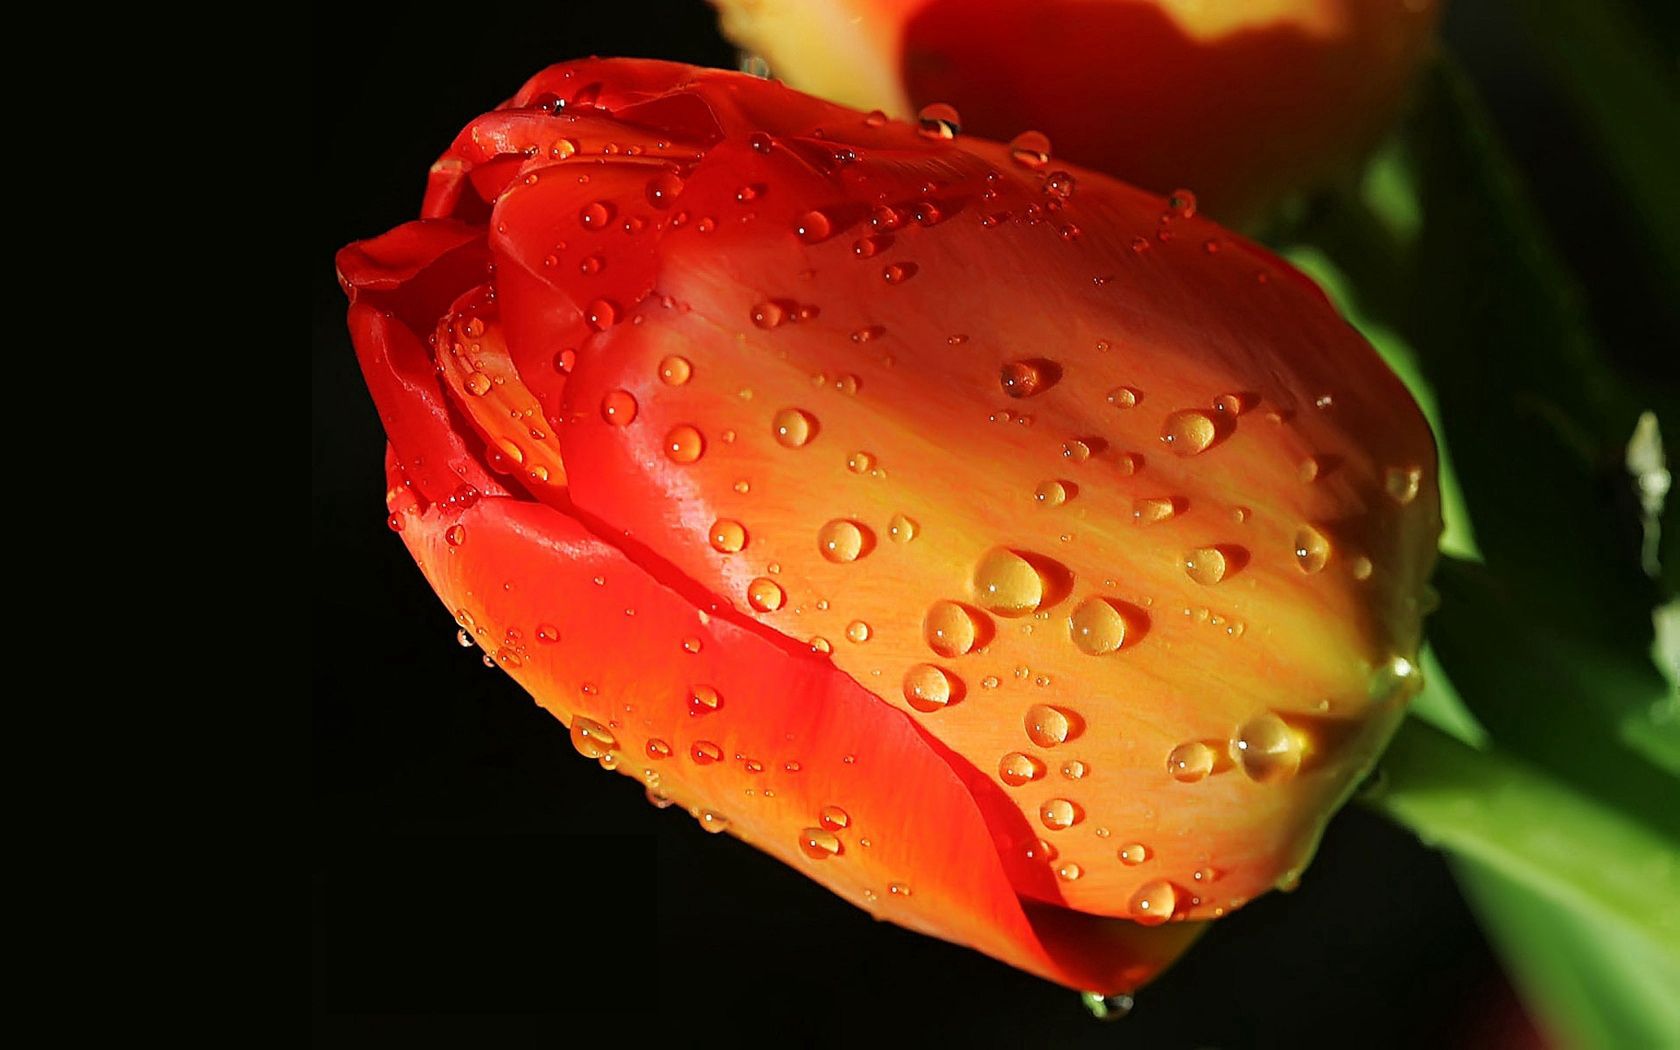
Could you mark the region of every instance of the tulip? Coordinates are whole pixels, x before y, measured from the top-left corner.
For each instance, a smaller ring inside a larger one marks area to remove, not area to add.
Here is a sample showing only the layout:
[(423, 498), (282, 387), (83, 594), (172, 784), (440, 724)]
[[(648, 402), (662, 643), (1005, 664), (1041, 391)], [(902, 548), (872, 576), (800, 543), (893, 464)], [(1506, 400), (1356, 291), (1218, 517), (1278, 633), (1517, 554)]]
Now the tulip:
[(1370, 147), (1398, 112), (1411, 74), (1428, 52), (1439, 10), (1434, 1), (1276, 0), (1190, 4), (1179, 0), (715, 0), (725, 34), (766, 59), (773, 73), (795, 87), (857, 107), (909, 118), (931, 103), (954, 105), (965, 131), (1005, 140), (1028, 130), (1054, 144), (1056, 154), (1164, 194), (1182, 185), (1194, 189), (1210, 214), (1228, 224), (1246, 224), (1291, 191), (1315, 188), (1345, 169)]
[(709, 831), (729, 831), (883, 919), (961, 943), (1068, 986), (1107, 993), (1136, 988), (1170, 962), (1209, 920), (1298, 875), (1331, 812), (1372, 765), (1414, 689), (1420, 615), (1439, 525), (1430, 432), (1405, 389), (1311, 283), (1275, 257), (1198, 216), (1190, 194), (1162, 198), (1009, 147), (843, 108), (761, 79), (652, 61), (592, 60), (551, 67), (464, 130), (433, 168), (420, 219), (339, 253), (353, 339), (388, 437), (389, 520), (465, 634), (566, 725), (579, 753), (643, 782), (656, 805), (681, 804)]

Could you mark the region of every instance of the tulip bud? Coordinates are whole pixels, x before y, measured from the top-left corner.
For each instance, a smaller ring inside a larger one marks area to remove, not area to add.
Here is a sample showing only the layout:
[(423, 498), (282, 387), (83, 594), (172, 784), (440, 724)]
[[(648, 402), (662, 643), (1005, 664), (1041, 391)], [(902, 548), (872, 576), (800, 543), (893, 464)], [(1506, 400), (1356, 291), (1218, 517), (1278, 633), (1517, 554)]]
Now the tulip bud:
[(907, 120), (935, 102), (955, 106), (963, 131), (1004, 140), (1032, 129), (1026, 148), (1105, 171), (1162, 194), (1182, 185), (1194, 189), (1208, 212), (1225, 223), (1245, 224), (1290, 191), (1314, 188), (1341, 172), (1375, 141), (1396, 115), (1412, 72), (1427, 52), (1439, 11), (1434, 2), (1372, 4), (1353, 0), (1279, 0), (1220, 4), (1138, 0), (715, 0), (723, 30), (743, 47), (767, 59), (772, 73), (797, 88), (864, 109), (877, 108)]
[(969, 945), (1050, 979), (1101, 993), (1134, 989), (1182, 951), (1200, 924), (1299, 874), (1330, 814), (1377, 757), (1414, 687), (1421, 605), (1439, 527), (1430, 432), (1400, 383), (1307, 280), (1270, 254), (1199, 217), (1188, 194), (1160, 199), (1080, 168), (1023, 163), (1005, 146), (854, 112), (758, 79), (655, 62), (590, 60), (550, 68), (465, 130), (435, 167), (421, 220), (339, 254), (357, 349), (388, 434), (392, 522), (465, 633), (568, 726), (580, 754), (643, 782), (656, 804), (681, 803), (707, 830), (733, 832), (882, 918)]

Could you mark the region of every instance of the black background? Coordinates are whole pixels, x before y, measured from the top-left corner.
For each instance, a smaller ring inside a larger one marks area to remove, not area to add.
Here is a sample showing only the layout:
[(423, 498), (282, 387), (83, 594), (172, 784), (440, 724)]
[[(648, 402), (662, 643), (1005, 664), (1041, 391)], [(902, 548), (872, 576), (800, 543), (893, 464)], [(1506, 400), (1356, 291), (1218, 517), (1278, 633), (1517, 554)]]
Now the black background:
[[(321, 199), (309, 262), (314, 297), (312, 374), (313, 606), (322, 621), (342, 626), (317, 644), (313, 672), (313, 997), (316, 1041), (368, 1045), (443, 1033), (476, 1045), (518, 1045), (597, 1032), (636, 1039), (786, 1041), (799, 1045), (940, 1038), (980, 1043), (1165, 1047), (1457, 1046), (1524, 1045), (1534, 1038), (1439, 857), (1357, 807), (1339, 815), (1298, 892), (1266, 897), (1224, 921), (1113, 1026), (1090, 1020), (1074, 995), (975, 954), (880, 923), (727, 836), (705, 836), (681, 810), (655, 811), (632, 779), (603, 772), (571, 751), (563, 727), (453, 639), (454, 626), (384, 522), (381, 434), (349, 346), (330, 256), (342, 243), (381, 232), (415, 214), (427, 166), (460, 126), (547, 63), (588, 54), (651, 56), (728, 67), (736, 61), (703, 3), (625, 2), (609, 5), (335, 7), (316, 13), (315, 119)], [(1653, 314), (1671, 336), (1673, 306), (1636, 257), (1630, 217), (1605, 204), (1616, 199), (1504, 7), (1464, 0), (1450, 11), (1444, 34), (1476, 79), (1588, 293), (1595, 321), (1634, 370), (1650, 369)]]

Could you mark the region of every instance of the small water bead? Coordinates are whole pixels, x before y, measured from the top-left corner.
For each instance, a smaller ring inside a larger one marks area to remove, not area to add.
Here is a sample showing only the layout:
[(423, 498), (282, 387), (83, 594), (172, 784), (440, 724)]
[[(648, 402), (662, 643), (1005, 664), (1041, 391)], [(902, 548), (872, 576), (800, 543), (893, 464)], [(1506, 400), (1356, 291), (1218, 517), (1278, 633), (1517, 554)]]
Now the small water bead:
[(806, 213), (796, 221), (794, 231), (801, 240), (809, 244), (818, 243), (828, 238), (832, 232), (832, 224), (827, 215), (817, 209)]
[(1049, 138), (1041, 132), (1029, 130), (1017, 135), (1009, 144), (1012, 160), (1017, 164), (1032, 170), (1042, 169), (1049, 161), (1051, 156), (1051, 144)]
[(924, 137), (946, 140), (953, 139), (961, 132), (961, 119), (957, 110), (948, 104), (934, 103), (923, 107), (918, 114), (918, 130)]
[(1070, 636), (1075, 646), (1087, 655), (1100, 656), (1115, 652), (1123, 646), (1127, 630), (1127, 619), (1111, 600), (1100, 597), (1090, 597), (1081, 602), (1069, 617)]
[(1358, 556), (1353, 559), (1350, 565), (1350, 573), (1355, 580), (1363, 581), (1369, 579), (1374, 570), (1374, 565), (1368, 557)]
[(1133, 388), (1121, 386), (1111, 389), (1106, 396), (1107, 403), (1118, 409), (1127, 409), (1135, 407), (1139, 400), (1139, 393)]
[(1213, 771), (1217, 756), (1213, 749), (1206, 744), (1199, 741), (1192, 741), (1175, 747), (1169, 754), (1167, 761), (1167, 770), (1176, 780), (1187, 783), (1202, 780)]
[(1088, 773), (1088, 766), (1082, 761), (1076, 759), (1064, 762), (1060, 768), (1060, 772), (1063, 777), (1070, 780), (1080, 780)]
[(558, 374), (569, 375), (576, 366), (576, 350), (572, 348), (564, 348), (555, 353), (552, 360), (553, 367)]
[(687, 636), (681, 641), (681, 646), (684, 651), (693, 654), (699, 653), (703, 649), (703, 644), (700, 638), (693, 636)]
[(579, 221), (584, 228), (597, 231), (604, 229), (613, 217), (614, 209), (610, 203), (602, 201), (595, 201), (582, 208), (579, 213)]
[(819, 551), (827, 561), (838, 563), (848, 563), (856, 560), (863, 551), (866, 539), (863, 530), (854, 522), (844, 519), (834, 519), (822, 526), (818, 534)]
[(1184, 557), (1184, 564), (1187, 575), (1198, 584), (1209, 586), (1219, 583), (1224, 578), (1227, 571), (1227, 559), (1222, 551), (1214, 547), (1203, 547), (1190, 550)]
[(706, 740), (699, 740), (692, 745), (690, 751), (690, 757), (698, 765), (709, 765), (720, 761), (723, 757), (722, 749), (716, 743)]
[(645, 753), (650, 759), (661, 760), (671, 757), (672, 749), (669, 743), (659, 738), (650, 738), (645, 745)]
[(848, 624), (845, 630), (845, 635), (848, 640), (858, 645), (868, 641), (872, 635), (872, 630), (867, 622), (860, 620), (854, 620)]
[(659, 376), (666, 385), (673, 386), (680, 386), (688, 382), (692, 374), (692, 366), (687, 359), (679, 355), (669, 355), (662, 359), (659, 365)]
[(1068, 500), (1068, 487), (1059, 480), (1047, 480), (1039, 484), (1034, 491), (1034, 498), (1038, 505), (1046, 507), (1053, 507), (1060, 506)]
[(1235, 417), (1246, 411), (1248, 406), (1242, 395), (1233, 393), (1227, 393), (1215, 398), (1214, 407), (1216, 411)]
[(463, 382), (466, 392), (470, 395), (477, 397), (485, 396), (492, 388), (493, 384), (490, 378), (482, 372), (474, 371), (467, 375)]
[(586, 758), (599, 759), (617, 747), (616, 738), (609, 728), (601, 723), (580, 715), (573, 718), (569, 733), (570, 740), (575, 749)]
[(646, 185), (646, 195), (648, 200), (655, 208), (664, 209), (670, 207), (683, 188), (683, 180), (674, 173), (666, 171), (654, 176)]
[(969, 610), (958, 603), (942, 599), (931, 606), (924, 618), (923, 629), (924, 638), (929, 648), (942, 657), (951, 658), (965, 655), (973, 650), (978, 636), (978, 626)]
[(1267, 712), (1248, 721), (1238, 728), (1230, 743), (1231, 756), (1251, 779), (1260, 782), (1271, 782), (1292, 778), (1299, 769), (1302, 758), (1302, 745), (1293, 730), (1275, 713)]
[(879, 110), (872, 110), (865, 116), (864, 121), (865, 126), (872, 128), (879, 128), (885, 126), (888, 122), (888, 118), (886, 114)]
[(1078, 821), (1080, 815), (1076, 806), (1067, 799), (1053, 798), (1040, 805), (1039, 814), (1042, 824), (1051, 830), (1064, 830)]
[(1054, 367), (1047, 362), (1036, 360), (1019, 360), (1004, 364), (1000, 371), (1000, 382), (1004, 393), (1012, 398), (1021, 399), (1038, 395), (1055, 383)]
[(1068, 738), (1071, 731), (1071, 724), (1066, 714), (1056, 708), (1042, 704), (1035, 704), (1028, 709), (1023, 720), (1027, 736), (1035, 744), (1041, 747), (1053, 747), (1064, 743)]
[(691, 687), (688, 702), (689, 713), (693, 716), (701, 716), (709, 714), (723, 707), (723, 699), (718, 690), (709, 685), (698, 684)]
[(1128, 866), (1136, 866), (1148, 860), (1151, 854), (1147, 846), (1138, 842), (1133, 842), (1122, 846), (1117, 854), (1122, 863)]
[(1171, 519), (1176, 513), (1176, 505), (1172, 499), (1164, 497), (1146, 497), (1133, 500), (1132, 509), (1134, 522), (1138, 524), (1151, 524)]
[(1193, 456), (1207, 449), (1214, 441), (1217, 431), (1214, 421), (1206, 412), (1199, 410), (1180, 410), (1167, 416), (1160, 436), (1162, 441), (1175, 453), (1182, 456)]
[(776, 582), (765, 577), (759, 577), (750, 582), (747, 589), (748, 602), (754, 610), (762, 612), (776, 611), (782, 608), (786, 600), (785, 592)]
[(736, 553), (745, 548), (748, 537), (743, 525), (734, 519), (723, 518), (714, 522), (709, 532), (709, 542), (714, 549), (722, 553)]
[(826, 638), (819, 636), (814, 636), (808, 640), (809, 649), (814, 653), (826, 655), (832, 653), (832, 645)]
[(908, 543), (914, 539), (919, 531), (919, 526), (914, 520), (899, 512), (889, 521), (888, 530), (888, 535), (894, 542), (902, 544)]
[(463, 648), (471, 648), (476, 644), (471, 635), (464, 627), (457, 631), (456, 638), (457, 644)]
[(786, 310), (780, 305), (771, 301), (764, 301), (754, 305), (750, 313), (750, 317), (754, 325), (761, 329), (772, 329), (781, 325), (786, 318)]
[(667, 459), (680, 464), (688, 464), (697, 461), (703, 454), (705, 446), (704, 438), (694, 426), (687, 424), (679, 424), (671, 429), (666, 435), (664, 448)]
[(804, 411), (796, 408), (784, 408), (775, 414), (772, 421), (772, 432), (777, 442), (785, 448), (800, 448), (810, 441), (815, 427), (814, 417)]
[(445, 530), (445, 539), (447, 544), (451, 547), (458, 547), (462, 545), (466, 537), (466, 531), (464, 525), (458, 524), (453, 524)]
[(800, 846), (805, 855), (814, 860), (825, 860), (841, 852), (841, 842), (833, 833), (822, 828), (808, 827), (800, 831), (799, 842)]
[(972, 577), (973, 591), (980, 605), (1004, 616), (1021, 616), (1036, 610), (1045, 598), (1045, 582), (1035, 567), (1025, 558), (1008, 548), (998, 547), (986, 553), (977, 564)]
[(604, 299), (597, 299), (588, 304), (585, 314), (585, 320), (594, 331), (603, 332), (617, 323), (619, 319), (618, 309), (612, 302)]
[(1089, 443), (1080, 439), (1071, 439), (1063, 443), (1061, 453), (1064, 458), (1075, 463), (1082, 463), (1088, 460), (1092, 454), (1092, 449)]
[(1058, 876), (1065, 881), (1074, 881), (1080, 878), (1083, 874), (1083, 870), (1081, 866), (1075, 862), (1070, 861), (1061, 865), (1058, 869)]
[(841, 807), (833, 805), (822, 807), (819, 818), (822, 827), (830, 831), (838, 831), (847, 828), (850, 822), (849, 814)]
[(1076, 184), (1075, 179), (1069, 172), (1059, 170), (1050, 173), (1047, 177), (1044, 184), (1044, 190), (1047, 195), (1058, 200), (1065, 200), (1073, 194)]
[(855, 474), (866, 474), (874, 467), (876, 462), (875, 458), (871, 453), (861, 450), (851, 454), (847, 460), (847, 466), (849, 471)]
[(1412, 502), (1416, 497), (1420, 487), (1422, 474), (1420, 469), (1416, 467), (1407, 468), (1391, 467), (1385, 471), (1384, 478), (1385, 490), (1388, 496), (1398, 504), (1403, 506)]
[(1332, 550), (1330, 542), (1320, 531), (1308, 524), (1297, 529), (1294, 538), (1294, 555), (1298, 566), (1304, 573), (1313, 574), (1322, 571), (1329, 559)]
[(770, 136), (763, 132), (755, 132), (748, 136), (749, 146), (756, 152), (767, 155), (773, 149), (773, 142)]
[(952, 680), (948, 673), (935, 665), (924, 663), (912, 666), (905, 674), (902, 685), (903, 695), (913, 709), (926, 713), (941, 710), (953, 700), (955, 693)]
[(1039, 760), (1021, 752), (1009, 752), (1001, 758), (999, 766), (999, 779), (1008, 786), (1020, 786), (1040, 778), (1044, 773), (1045, 767)]
[(1172, 884), (1164, 880), (1154, 880), (1144, 884), (1129, 901), (1129, 909), (1134, 920), (1144, 925), (1157, 925), (1170, 920), (1177, 906), (1178, 892)]
[(903, 897), (908, 897), (912, 895), (913, 891), (909, 885), (901, 882), (894, 882), (889, 884), (888, 890), (891, 895)]
[(728, 818), (712, 810), (704, 809), (699, 812), (697, 818), (703, 830), (709, 833), (716, 834), (726, 831), (731, 826)]
[(618, 389), (604, 395), (601, 404), (601, 416), (609, 423), (616, 426), (626, 426), (635, 419), (639, 407), (635, 397), (626, 390)]
[(882, 269), (882, 279), (889, 285), (901, 284), (915, 274), (915, 269), (912, 264), (902, 263), (890, 263)]

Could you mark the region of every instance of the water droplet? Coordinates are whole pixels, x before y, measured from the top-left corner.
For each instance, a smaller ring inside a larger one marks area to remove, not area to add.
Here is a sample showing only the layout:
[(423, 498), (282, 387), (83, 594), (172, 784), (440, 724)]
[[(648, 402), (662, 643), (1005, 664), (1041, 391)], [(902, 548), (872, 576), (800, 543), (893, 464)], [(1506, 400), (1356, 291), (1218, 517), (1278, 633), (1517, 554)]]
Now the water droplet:
[(1061, 865), (1058, 869), (1058, 876), (1065, 881), (1073, 881), (1078, 879), (1083, 875), (1083, 870), (1081, 866), (1075, 862), (1070, 861)]
[(1145, 884), (1134, 894), (1129, 903), (1129, 909), (1134, 920), (1144, 925), (1158, 925), (1170, 919), (1177, 905), (1177, 890), (1172, 884), (1164, 880), (1154, 880)]
[(1125, 616), (1109, 598), (1092, 597), (1084, 600), (1074, 609), (1069, 618), (1070, 635), (1076, 648), (1089, 655), (1099, 656), (1114, 652), (1123, 646), (1128, 624)]
[(1034, 491), (1034, 498), (1038, 505), (1046, 507), (1055, 507), (1064, 504), (1068, 497), (1068, 488), (1059, 480), (1047, 480), (1039, 484)]
[(694, 426), (687, 424), (679, 424), (671, 429), (666, 435), (664, 448), (667, 458), (676, 463), (683, 464), (693, 463), (702, 456), (705, 446), (704, 438)]
[(1048, 705), (1036, 704), (1028, 709), (1023, 720), (1027, 735), (1032, 742), (1041, 747), (1054, 747), (1066, 741), (1071, 731), (1071, 725), (1068, 717), (1061, 711)]
[(456, 639), (458, 644), (463, 648), (470, 648), (476, 644), (467, 629), (462, 628), (457, 630)]
[(1088, 768), (1085, 762), (1078, 760), (1070, 760), (1063, 763), (1060, 769), (1061, 775), (1070, 780), (1076, 780), (1081, 779), (1087, 774)]
[(638, 404), (634, 396), (625, 390), (617, 389), (604, 395), (601, 404), (601, 414), (608, 423), (617, 426), (625, 426), (634, 420), (638, 411)]
[(753, 132), (748, 138), (749, 145), (756, 153), (767, 154), (773, 149), (773, 143), (771, 137), (763, 132)]
[(924, 640), (933, 651), (943, 657), (954, 658), (971, 652), (977, 640), (978, 626), (968, 609), (956, 602), (941, 600), (931, 606), (924, 618)]
[(855, 474), (867, 474), (874, 466), (876, 461), (873, 455), (865, 451), (858, 451), (853, 453), (848, 457), (847, 464), (848, 470)]
[(961, 132), (961, 119), (956, 109), (948, 104), (936, 103), (922, 107), (918, 114), (918, 129), (923, 136), (935, 139), (953, 139)]
[(1261, 783), (1292, 778), (1301, 766), (1302, 746), (1292, 729), (1274, 713), (1268, 712), (1251, 719), (1238, 728), (1230, 743), (1231, 756), (1251, 779)]
[(1206, 412), (1199, 410), (1180, 410), (1167, 416), (1160, 436), (1162, 441), (1175, 453), (1182, 456), (1192, 456), (1204, 451), (1215, 439), (1217, 432), (1214, 421)]
[(1132, 504), (1134, 522), (1138, 524), (1152, 524), (1172, 518), (1176, 512), (1176, 505), (1172, 499), (1163, 497), (1148, 497), (1135, 499)]
[(1077, 807), (1067, 799), (1055, 798), (1042, 803), (1038, 812), (1043, 825), (1051, 830), (1064, 830), (1076, 823), (1080, 816)]
[(1061, 452), (1064, 458), (1075, 463), (1082, 463), (1088, 460), (1092, 454), (1092, 449), (1086, 441), (1078, 439), (1071, 439), (1063, 444)]
[(493, 384), (490, 378), (482, 372), (474, 371), (467, 375), (464, 381), (464, 386), (468, 394), (476, 397), (486, 395), (492, 388)]
[(900, 513), (894, 515), (889, 522), (888, 529), (889, 538), (898, 543), (907, 543), (914, 539), (918, 533), (920, 526), (912, 519)]
[(1189, 783), (1201, 780), (1211, 773), (1215, 765), (1217, 756), (1213, 749), (1206, 744), (1199, 741), (1192, 741), (1175, 747), (1169, 754), (1167, 761), (1167, 770), (1176, 780)]
[(716, 743), (706, 740), (698, 740), (691, 746), (690, 757), (698, 765), (708, 765), (720, 761), (723, 757), (722, 749)]
[(946, 671), (932, 664), (923, 663), (912, 666), (905, 674), (902, 685), (903, 695), (912, 708), (925, 713), (941, 710), (956, 697), (952, 679)]
[(797, 408), (785, 408), (776, 413), (772, 422), (773, 433), (777, 442), (784, 447), (791, 448), (801, 447), (808, 443), (813, 435), (815, 420), (811, 415)]
[(706, 809), (700, 811), (697, 818), (703, 830), (709, 833), (716, 834), (726, 831), (731, 826), (728, 818), (712, 810)]
[(1006, 363), (1001, 367), (1000, 380), (1003, 392), (1012, 398), (1021, 399), (1034, 396), (1048, 389), (1056, 382), (1054, 366), (1042, 360), (1019, 360)]
[(560, 635), (558, 628), (551, 624), (541, 623), (535, 627), (535, 634), (538, 641), (548, 644), (558, 643)]
[(1008, 786), (1020, 786), (1037, 779), (1044, 774), (1044, 765), (1035, 758), (1021, 752), (1009, 752), (1002, 757), (999, 766), (999, 778)]
[(747, 533), (741, 523), (733, 519), (723, 518), (714, 522), (709, 532), (709, 542), (714, 549), (723, 553), (737, 553), (745, 547), (747, 540)]
[(975, 568), (972, 581), (973, 591), (980, 605), (1001, 615), (1019, 616), (1036, 610), (1045, 598), (1045, 582), (1035, 567), (1025, 558), (1008, 548), (998, 547), (984, 555)]
[(1215, 410), (1233, 417), (1238, 416), (1247, 410), (1248, 406), (1241, 394), (1227, 393), (1216, 398), (1214, 402)]
[(616, 738), (607, 726), (583, 716), (574, 716), (569, 734), (572, 745), (584, 758), (599, 759), (617, 747)]
[(860, 644), (869, 640), (872, 634), (871, 627), (863, 620), (854, 620), (847, 625), (845, 632), (847, 639), (854, 643)]
[(1201, 547), (1190, 550), (1184, 557), (1184, 564), (1187, 575), (1198, 584), (1211, 586), (1220, 582), (1225, 576), (1227, 569), (1227, 559), (1220, 549), (1213, 547)]
[(1050, 173), (1045, 180), (1044, 187), (1045, 193), (1053, 198), (1060, 200), (1065, 200), (1073, 194), (1077, 182), (1072, 175), (1065, 171), (1058, 170)]
[(778, 611), (784, 604), (786, 599), (785, 592), (777, 583), (765, 577), (755, 578), (748, 586), (747, 591), (748, 601), (752, 608), (761, 612)]
[(1195, 196), (1191, 191), (1184, 189), (1177, 189), (1169, 195), (1166, 202), (1169, 213), (1173, 216), (1180, 219), (1188, 219), (1196, 215), (1197, 201)]
[(762, 301), (753, 307), (750, 315), (753, 323), (756, 327), (763, 329), (773, 329), (782, 324), (786, 317), (786, 310), (777, 303), (770, 301)]
[(617, 307), (610, 301), (603, 299), (598, 299), (589, 303), (585, 315), (585, 320), (592, 329), (598, 332), (603, 332), (618, 322), (619, 318)]
[(1299, 568), (1304, 572), (1309, 574), (1318, 573), (1324, 568), (1330, 557), (1332, 548), (1328, 538), (1314, 527), (1305, 525), (1297, 529), (1294, 538), (1294, 555)]
[(816, 827), (806, 827), (800, 833), (799, 844), (806, 856), (814, 860), (825, 860), (841, 852), (841, 841), (830, 831)]
[(1128, 409), (1136, 406), (1140, 396), (1135, 389), (1129, 387), (1121, 386), (1112, 389), (1106, 394), (1107, 403), (1118, 409)]
[(1122, 846), (1118, 852), (1119, 859), (1128, 866), (1135, 866), (1144, 862), (1149, 859), (1151, 853), (1147, 846), (1138, 842), (1134, 842)]
[(894, 882), (889, 884), (889, 893), (895, 896), (908, 897), (913, 893), (912, 889), (908, 884), (899, 882)]
[(796, 221), (794, 229), (797, 236), (806, 243), (813, 244), (827, 239), (832, 234), (832, 223), (821, 210), (808, 211)]
[(466, 531), (464, 526), (460, 524), (454, 524), (445, 530), (445, 535), (446, 543), (452, 547), (458, 547), (464, 542), (466, 535)]
[(1041, 132), (1029, 130), (1015, 137), (1009, 144), (1012, 159), (1017, 164), (1033, 170), (1041, 169), (1049, 162), (1051, 154), (1051, 144), (1049, 138)]
[(659, 366), (659, 376), (666, 385), (675, 386), (680, 386), (688, 382), (692, 374), (692, 368), (690, 362), (685, 358), (679, 355), (669, 355), (662, 359)]
[(579, 219), (581, 225), (588, 229), (598, 231), (605, 228), (612, 218), (615, 211), (610, 203), (603, 201), (594, 201), (580, 210)]
[(719, 691), (710, 685), (697, 684), (690, 687), (688, 705), (689, 713), (693, 716), (701, 716), (712, 713), (723, 706), (723, 699)]
[(914, 265), (902, 263), (891, 263), (884, 267), (882, 271), (883, 280), (888, 284), (901, 284), (915, 274)]
[(650, 759), (661, 760), (671, 757), (672, 751), (670, 744), (659, 738), (650, 738), (645, 744), (645, 753)]
[(1416, 467), (1407, 468), (1391, 467), (1385, 471), (1384, 480), (1385, 490), (1389, 497), (1401, 505), (1407, 505), (1417, 496), (1421, 481), (1421, 470)]
[(819, 551), (827, 561), (838, 563), (848, 563), (856, 560), (864, 550), (866, 538), (863, 530), (854, 522), (844, 519), (834, 519), (823, 525), (818, 534)]
[(651, 178), (646, 187), (647, 200), (655, 207), (662, 209), (668, 208), (684, 188), (682, 179), (672, 172), (663, 172)]

